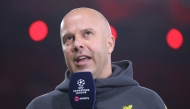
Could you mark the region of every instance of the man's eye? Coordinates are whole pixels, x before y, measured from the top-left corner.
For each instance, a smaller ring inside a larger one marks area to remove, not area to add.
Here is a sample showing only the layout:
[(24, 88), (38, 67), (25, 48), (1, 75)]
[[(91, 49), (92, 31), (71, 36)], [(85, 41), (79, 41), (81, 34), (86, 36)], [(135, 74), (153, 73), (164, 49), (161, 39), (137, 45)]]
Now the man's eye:
[(92, 33), (90, 31), (86, 31), (84, 35), (87, 36), (91, 35)]
[(65, 44), (69, 44), (73, 42), (74, 38), (72, 37), (66, 37), (64, 40), (64, 42)]
[(73, 40), (73, 37), (68, 37), (67, 36), (66, 41), (71, 40)]

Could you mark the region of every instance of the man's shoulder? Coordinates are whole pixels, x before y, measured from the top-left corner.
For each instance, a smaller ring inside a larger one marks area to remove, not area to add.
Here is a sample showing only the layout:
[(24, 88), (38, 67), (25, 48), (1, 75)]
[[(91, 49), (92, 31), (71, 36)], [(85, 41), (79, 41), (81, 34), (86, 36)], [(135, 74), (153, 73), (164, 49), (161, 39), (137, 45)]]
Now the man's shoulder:
[(137, 108), (144, 109), (166, 109), (165, 105), (163, 101), (159, 95), (154, 91), (150, 89), (140, 86), (126, 86), (128, 87), (123, 87), (122, 90), (119, 91), (122, 93), (119, 93), (123, 95), (121, 96), (126, 96), (128, 97), (123, 99), (126, 99), (122, 101), (126, 102), (125, 101), (129, 102), (133, 105), (135, 109)]
[[(143, 86), (139, 86), (137, 87), (136, 88), (137, 92), (140, 97), (146, 99), (151, 98), (153, 99), (154, 97), (154, 99), (159, 98), (161, 97), (154, 91), (148, 88), (142, 87)], [(144, 97), (145, 97), (146, 98), (144, 98)], [(149, 98), (147, 98), (147, 97), (148, 97)]]
[(68, 104), (67, 101), (68, 103), (69, 97), (68, 99), (68, 94), (57, 90), (55, 90), (50, 92), (46, 94), (44, 94), (42, 95), (37, 97), (30, 102), (26, 109), (43, 109), (41, 108), (46, 109), (44, 108), (48, 109), (52, 109), (50, 108), (55, 104), (59, 104), (59, 102), (64, 102)]
[(149, 108), (155, 108), (156, 106), (156, 108), (160, 107), (160, 109), (165, 109), (165, 105), (163, 101), (159, 95), (154, 91), (150, 89), (140, 86), (138, 86), (137, 88), (136, 86), (137, 93), (139, 94), (137, 94), (140, 99), (141, 99), (144, 104), (148, 105)]

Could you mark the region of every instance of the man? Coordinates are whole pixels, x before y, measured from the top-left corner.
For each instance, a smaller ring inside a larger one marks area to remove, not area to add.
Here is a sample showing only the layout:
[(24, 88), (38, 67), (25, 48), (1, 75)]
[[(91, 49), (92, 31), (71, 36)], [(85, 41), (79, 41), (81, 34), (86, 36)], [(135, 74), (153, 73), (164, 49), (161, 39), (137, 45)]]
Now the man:
[(28, 105), (27, 109), (72, 109), (69, 101), (68, 92), (68, 88), (70, 80), (71, 75), (76, 72), (88, 71), (92, 73), (96, 86), (96, 100), (94, 109), (165, 109), (164, 103), (160, 97), (153, 91), (142, 87), (132, 78), (133, 74), (132, 67), (132, 63), (129, 61), (123, 61), (111, 63), (111, 54), (114, 48), (115, 40), (111, 33), (109, 24), (105, 17), (101, 14), (93, 9), (85, 8), (78, 8), (71, 11), (63, 18), (60, 31), (62, 46), (65, 58), (66, 66), (67, 64), (68, 69), (65, 74), (65, 80), (61, 84), (57, 86), (55, 90), (51, 92), (44, 95), (40, 96), (35, 99)]

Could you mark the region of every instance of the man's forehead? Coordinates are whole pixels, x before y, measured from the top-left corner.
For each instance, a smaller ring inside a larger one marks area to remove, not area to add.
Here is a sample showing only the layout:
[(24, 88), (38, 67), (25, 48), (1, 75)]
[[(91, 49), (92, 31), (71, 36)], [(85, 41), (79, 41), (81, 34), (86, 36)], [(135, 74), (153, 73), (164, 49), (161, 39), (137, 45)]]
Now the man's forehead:
[(88, 23), (92, 23), (96, 21), (98, 21), (100, 20), (96, 17), (85, 14), (86, 15), (82, 14), (84, 15), (80, 14), (76, 14), (71, 16), (70, 16), (63, 19), (63, 21), (61, 25), (64, 26), (62, 25), (66, 26), (69, 25), (67, 26), (74, 24), (86, 23), (84, 24)]
[(66, 27), (73, 25), (71, 24), (76, 24), (76, 20), (79, 19), (81, 19), (80, 22), (82, 20), (81, 17), (83, 16), (79, 15), (75, 15), (70, 17), (65, 17), (61, 23), (61, 28), (63, 29), (68, 28)]
[(98, 25), (94, 19), (94, 21), (91, 19), (75, 18), (77, 19), (73, 18), (75, 19), (71, 19), (63, 21), (61, 25), (61, 28), (64, 32), (66, 29), (69, 33), (69, 31), (78, 30), (92, 29), (98, 26)]
[(93, 21), (94, 20), (99, 21), (104, 20), (103, 16), (97, 11), (89, 8), (79, 8), (71, 10), (68, 14), (67, 13), (63, 19), (62, 25), (64, 22), (64, 24), (75, 19), (78, 19), (83, 20), (79, 18), (83, 18), (88, 22), (89, 21)]
[[(70, 29), (77, 27), (81, 27), (79, 28), (83, 27), (83, 29), (87, 28), (91, 28), (94, 27), (92, 28), (98, 27), (99, 29), (102, 28), (104, 32), (108, 32), (106, 33), (110, 34), (109, 22), (108, 24), (107, 20), (102, 14), (95, 10), (88, 8), (78, 8), (76, 9), (75, 9), (71, 11), (67, 14), (66, 14), (61, 23), (61, 34), (65, 33), (64, 30), (70, 28)], [(69, 32), (68, 30), (67, 32)]]
[(100, 25), (101, 21), (100, 21), (96, 18), (87, 16), (79, 15), (75, 15), (73, 16), (72, 16), (69, 18), (64, 19), (61, 24), (61, 28), (62, 34), (73, 32), (76, 30), (82, 31), (85, 30), (94, 30), (94, 28), (99, 27), (100, 27), (101, 23)]

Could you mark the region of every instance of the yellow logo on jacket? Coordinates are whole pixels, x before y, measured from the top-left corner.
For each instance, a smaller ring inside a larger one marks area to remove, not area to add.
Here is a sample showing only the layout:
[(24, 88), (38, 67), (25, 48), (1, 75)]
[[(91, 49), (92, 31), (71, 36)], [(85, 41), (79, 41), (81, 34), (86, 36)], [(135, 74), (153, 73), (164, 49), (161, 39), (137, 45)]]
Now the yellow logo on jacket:
[(123, 106), (123, 109), (132, 109), (133, 106), (131, 105), (127, 106)]

